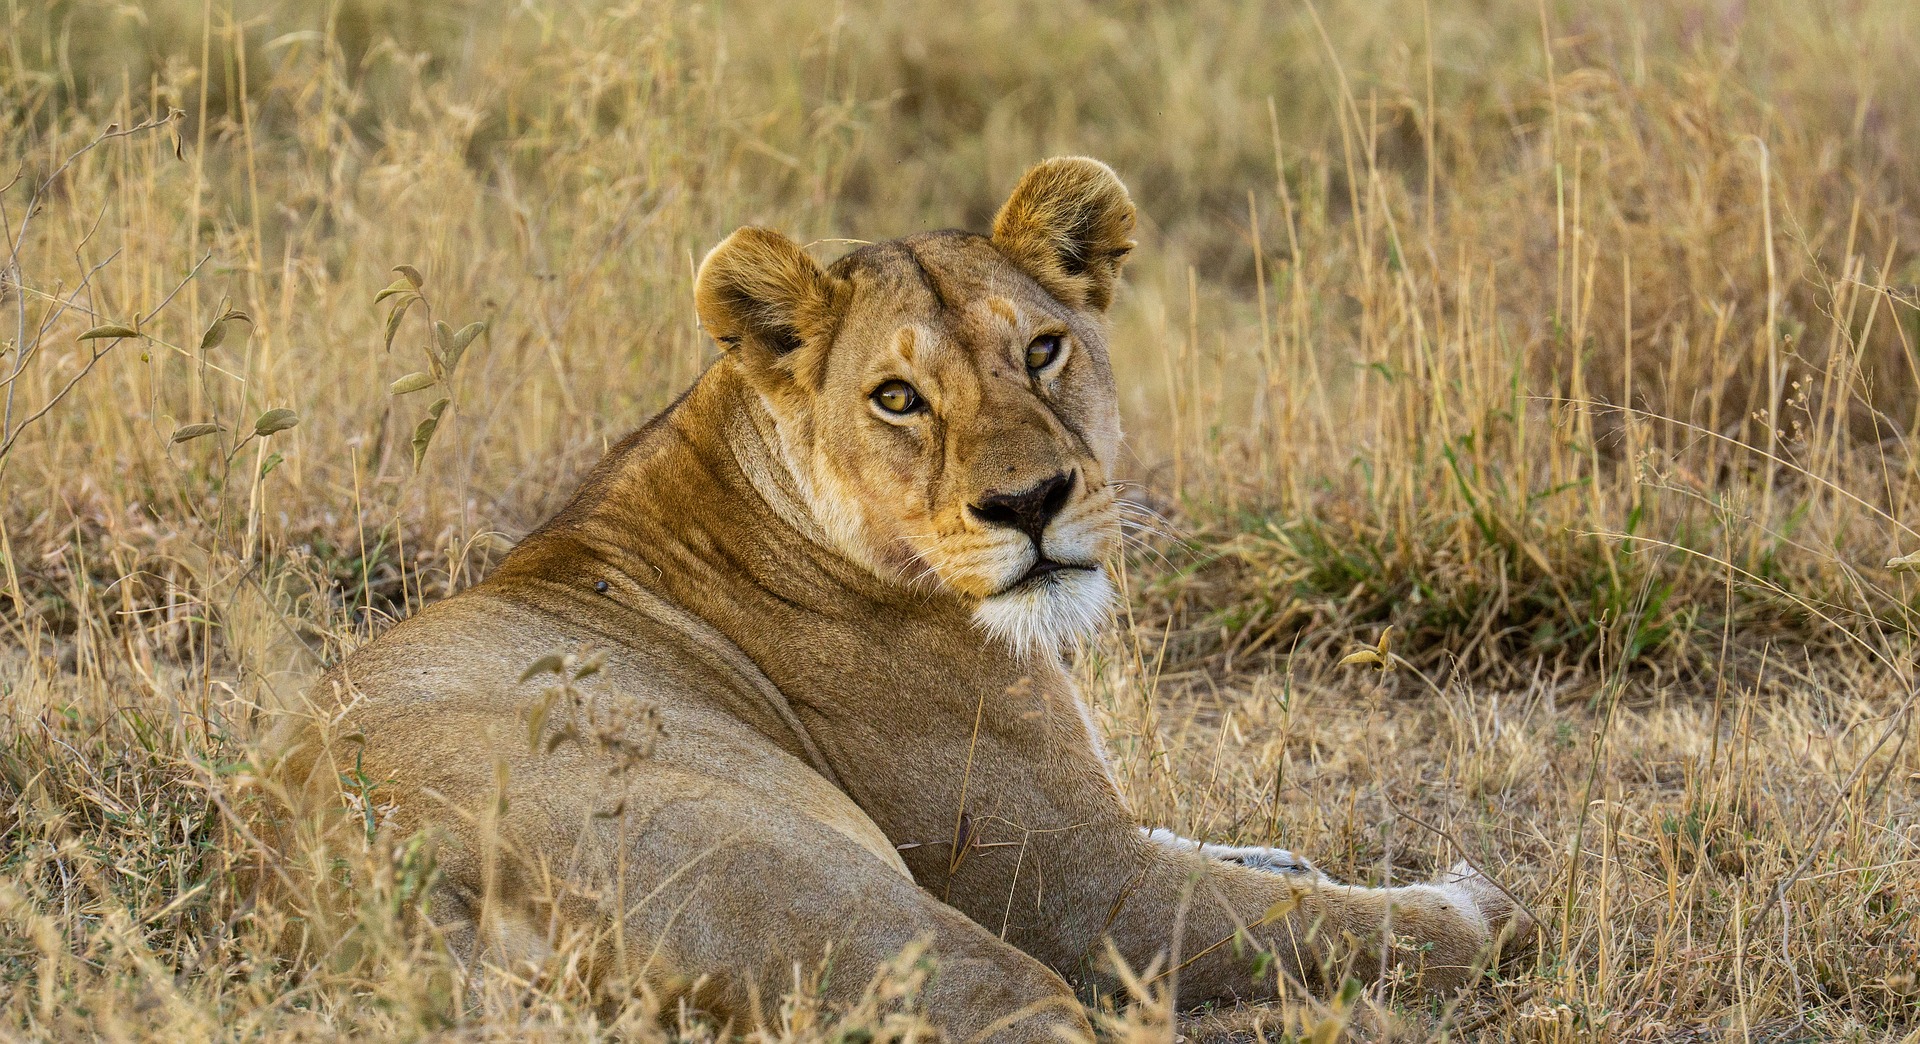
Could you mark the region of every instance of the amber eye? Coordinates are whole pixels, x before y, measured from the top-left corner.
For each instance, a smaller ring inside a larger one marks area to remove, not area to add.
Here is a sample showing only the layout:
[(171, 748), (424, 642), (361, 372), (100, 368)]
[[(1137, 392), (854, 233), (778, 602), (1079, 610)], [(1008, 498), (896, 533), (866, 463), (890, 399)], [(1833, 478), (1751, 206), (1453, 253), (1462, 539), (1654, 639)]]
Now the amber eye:
[(872, 402), (886, 413), (897, 415), (906, 415), (919, 411), (923, 406), (923, 402), (916, 390), (910, 384), (900, 380), (892, 380), (883, 384), (873, 391), (870, 397)]
[(1030, 371), (1038, 371), (1047, 367), (1059, 356), (1062, 345), (1061, 336), (1053, 334), (1045, 334), (1034, 339), (1029, 345), (1026, 351), (1026, 365)]

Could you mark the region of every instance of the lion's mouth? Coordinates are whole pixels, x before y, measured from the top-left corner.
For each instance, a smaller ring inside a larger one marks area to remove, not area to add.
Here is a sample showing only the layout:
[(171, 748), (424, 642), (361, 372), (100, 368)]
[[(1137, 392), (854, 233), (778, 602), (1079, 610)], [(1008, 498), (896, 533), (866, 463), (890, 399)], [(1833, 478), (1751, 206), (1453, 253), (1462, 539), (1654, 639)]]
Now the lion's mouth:
[(1006, 594), (1033, 584), (1046, 582), (1048, 578), (1055, 574), (1070, 571), (1093, 571), (1097, 566), (1062, 562), (1040, 555), (1028, 570), (996, 594)]

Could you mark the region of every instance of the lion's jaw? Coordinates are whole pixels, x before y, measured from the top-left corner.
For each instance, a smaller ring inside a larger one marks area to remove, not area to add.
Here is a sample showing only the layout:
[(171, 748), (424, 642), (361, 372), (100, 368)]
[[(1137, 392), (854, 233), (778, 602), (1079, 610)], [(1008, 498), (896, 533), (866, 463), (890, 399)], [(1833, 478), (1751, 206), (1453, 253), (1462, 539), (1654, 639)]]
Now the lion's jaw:
[(1106, 621), (1114, 593), (1111, 581), (1103, 568), (1070, 568), (1034, 578), (1006, 592), (983, 599), (972, 612), (975, 625), (995, 640), (1022, 654), (1035, 654), (1093, 636)]

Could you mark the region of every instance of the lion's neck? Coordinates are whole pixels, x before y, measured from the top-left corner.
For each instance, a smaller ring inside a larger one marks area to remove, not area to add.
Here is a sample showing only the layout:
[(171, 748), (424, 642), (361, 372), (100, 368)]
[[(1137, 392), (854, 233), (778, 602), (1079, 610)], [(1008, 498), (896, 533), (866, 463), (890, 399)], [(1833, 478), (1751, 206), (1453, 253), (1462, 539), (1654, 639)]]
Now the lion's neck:
[(803, 485), (781, 450), (771, 415), (737, 373), (723, 361), (710, 368), (683, 399), (637, 437), (621, 456), (593, 510), (591, 530), (610, 549), (644, 563), (634, 574), (644, 582), (649, 568), (659, 583), (690, 576), (681, 605), (718, 624), (738, 608), (733, 600), (761, 592), (820, 615), (837, 617), (879, 609), (906, 611), (924, 608), (925, 598), (900, 599), (896, 590), (834, 549), (809, 506)]
[(809, 690), (842, 686), (850, 675), (887, 658), (883, 635), (912, 634), (966, 659), (970, 674), (1032, 673), (1036, 666), (990, 641), (972, 623), (970, 610), (951, 594), (880, 579), (832, 546), (778, 442), (772, 419), (745, 381), (723, 362), (711, 367), (675, 407), (613, 451), (561, 516), (567, 531), (592, 546), (600, 558), (718, 628), (771, 673), (795, 662), (795, 643), (833, 640), (832, 658), (804, 676), (776, 682)]

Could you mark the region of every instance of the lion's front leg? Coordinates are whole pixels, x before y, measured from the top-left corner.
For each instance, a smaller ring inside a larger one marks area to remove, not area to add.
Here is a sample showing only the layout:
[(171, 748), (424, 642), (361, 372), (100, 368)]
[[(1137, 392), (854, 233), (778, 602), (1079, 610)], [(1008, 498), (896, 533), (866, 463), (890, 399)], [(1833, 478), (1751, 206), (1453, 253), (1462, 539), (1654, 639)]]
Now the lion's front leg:
[[(1220, 852), (1243, 853), (1242, 859), (1213, 857), (1210, 847), (1162, 830), (1138, 832), (1143, 869), (1111, 928), (1120, 954), (1137, 968), (1172, 960), (1178, 968), (1178, 991), (1181, 1004), (1226, 997), (1253, 999), (1274, 995), (1280, 984), (1272, 970), (1257, 958), (1262, 949), (1273, 954), (1279, 971), (1301, 983), (1325, 989), (1348, 977), (1371, 981), (1384, 971), (1430, 989), (1449, 989), (1469, 983), (1488, 966), (1501, 935), (1520, 942), (1531, 936), (1532, 924), (1502, 891), (1463, 865), (1428, 883), (1386, 888), (1340, 885), (1283, 850), (1219, 846)], [(1278, 872), (1250, 868), (1261, 861), (1283, 868)], [(1185, 928), (1178, 939), (1172, 936), (1176, 924)]]
[(1135, 824), (1063, 683), (1052, 704), (1043, 690), (1012, 689), (973, 741), (971, 713), (949, 742), (972, 757), (971, 769), (933, 777), (951, 790), (930, 793), (927, 774), (914, 774), (909, 812), (886, 826), (920, 885), (1069, 978), (1115, 988), (1123, 979), (1105, 965), (1109, 942), (1130, 968), (1172, 977), (1182, 1004), (1229, 997), (1254, 999), (1276, 995), (1284, 978), (1327, 989), (1347, 975), (1375, 978), (1384, 967), (1443, 990), (1467, 982), (1484, 966), (1483, 953), (1512, 913), (1503, 893), (1469, 878), (1451, 877), (1427, 884), (1378, 889), (1342, 885), (1325, 877), (1307, 860), (1280, 849), (1213, 846)]

